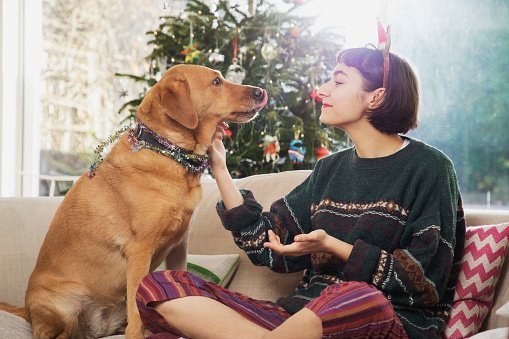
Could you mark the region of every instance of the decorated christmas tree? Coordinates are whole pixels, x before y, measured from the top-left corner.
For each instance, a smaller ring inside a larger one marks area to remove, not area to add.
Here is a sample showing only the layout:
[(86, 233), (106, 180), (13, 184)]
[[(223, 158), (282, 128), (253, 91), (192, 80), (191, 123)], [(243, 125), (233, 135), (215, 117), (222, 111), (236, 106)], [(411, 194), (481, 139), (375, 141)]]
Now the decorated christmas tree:
[(153, 47), (153, 51), (147, 58), (151, 67), (145, 75), (116, 74), (146, 84), (139, 98), (126, 102), (118, 112), (126, 115), (126, 120), (135, 118), (136, 109), (148, 89), (155, 84), (165, 70), (175, 64), (190, 63), (202, 65), (220, 70), (225, 78), (233, 82), (257, 86), (267, 89), (269, 102), (253, 122), (243, 125), (231, 125), (225, 140), (228, 156), (227, 161), (233, 176), (240, 177), (261, 173), (312, 168), (317, 159), (340, 147), (347, 139), (342, 131), (324, 126), (318, 120), (321, 105), (315, 91), (318, 86), (329, 78), (335, 63), (335, 56), (342, 47), (345, 38), (331, 30), (316, 32), (310, 30), (314, 19), (295, 15), (294, 10), (303, 2), (298, 0), (288, 0), (287, 11), (278, 10), (272, 3), (261, 0), (249, 1), (247, 9), (223, 0), (210, 7), (198, 0), (190, 0), (180, 13), (161, 17), (161, 23), (157, 29), (147, 32), (152, 38), (149, 42)]

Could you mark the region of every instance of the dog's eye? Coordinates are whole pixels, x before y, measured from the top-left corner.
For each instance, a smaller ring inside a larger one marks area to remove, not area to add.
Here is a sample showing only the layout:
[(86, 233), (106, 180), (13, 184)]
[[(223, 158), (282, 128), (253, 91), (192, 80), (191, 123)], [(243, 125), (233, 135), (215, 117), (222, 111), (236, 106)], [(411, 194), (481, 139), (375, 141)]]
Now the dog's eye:
[(212, 83), (217, 86), (221, 84), (222, 82), (222, 80), (218, 77), (216, 77), (213, 81)]

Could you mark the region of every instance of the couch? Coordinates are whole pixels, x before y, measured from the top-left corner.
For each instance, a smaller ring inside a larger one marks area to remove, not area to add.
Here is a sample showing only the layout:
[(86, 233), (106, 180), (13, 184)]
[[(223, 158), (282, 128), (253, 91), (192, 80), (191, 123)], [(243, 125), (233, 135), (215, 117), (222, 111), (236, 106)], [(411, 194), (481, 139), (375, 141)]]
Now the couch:
[[(28, 278), (34, 266), (39, 249), (48, 226), (55, 211), (62, 200), (62, 197), (39, 197), (35, 198), (0, 198), (0, 300), (14, 305), (23, 305)], [(228, 287), (233, 290), (244, 293), (255, 298), (275, 300), (278, 296), (285, 295), (295, 287), (302, 273), (284, 274), (274, 273), (265, 268), (252, 265), (246, 255), (236, 247), (229, 232), (224, 230), (215, 211), (215, 206), (220, 197), (214, 179), (202, 179), (203, 197), (192, 219), (188, 251), (192, 254), (213, 254), (240, 253), (239, 265)], [(273, 174), (257, 175), (235, 181), (238, 187), (250, 189), (261, 204), (268, 210), (271, 203), (285, 194), (301, 182), (309, 175), (309, 171), (295, 171)], [(509, 327), (509, 319), (495, 314), (496, 310), (509, 301), (509, 275), (508, 260), (506, 260), (496, 289), (494, 305), (483, 324), (481, 331)], [(468, 226), (500, 223), (509, 221), (509, 211), (467, 210), (466, 217)], [(0, 319), (0, 338), (5, 338), (1, 334), (17, 326), (27, 326), (23, 319), (4, 314)], [(28, 337), (26, 330), (20, 330), (18, 338)], [(491, 338), (488, 331), (485, 338)]]

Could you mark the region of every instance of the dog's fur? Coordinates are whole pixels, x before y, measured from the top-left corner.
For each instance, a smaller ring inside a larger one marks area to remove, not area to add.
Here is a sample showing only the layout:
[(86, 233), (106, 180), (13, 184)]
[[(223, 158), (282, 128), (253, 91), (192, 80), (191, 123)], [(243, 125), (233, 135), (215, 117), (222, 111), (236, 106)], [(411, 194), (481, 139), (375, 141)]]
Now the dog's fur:
[[(40, 250), (36, 266), (30, 278), (25, 299), (25, 308), (16, 309), (3, 304), (0, 308), (22, 316), (31, 322), (35, 338), (83, 338), (105, 336), (124, 331), (127, 322), (126, 337), (131, 338), (142, 338), (143, 330), (135, 300), (136, 290), (142, 278), (165, 260), (168, 268), (185, 270), (188, 225), (193, 211), (201, 197), (200, 174), (191, 174), (175, 161), (152, 150), (132, 151), (125, 135), (119, 139), (97, 170), (96, 176), (90, 179), (84, 174), (67, 194), (55, 215)], [(147, 94), (137, 112), (137, 116), (146, 126), (179, 146), (203, 155), (207, 152), (217, 125), (222, 121), (246, 122), (252, 119), (267, 100), (266, 92), (256, 87), (233, 84), (224, 80), (219, 72), (201, 66), (179, 65), (169, 69), (162, 78)]]

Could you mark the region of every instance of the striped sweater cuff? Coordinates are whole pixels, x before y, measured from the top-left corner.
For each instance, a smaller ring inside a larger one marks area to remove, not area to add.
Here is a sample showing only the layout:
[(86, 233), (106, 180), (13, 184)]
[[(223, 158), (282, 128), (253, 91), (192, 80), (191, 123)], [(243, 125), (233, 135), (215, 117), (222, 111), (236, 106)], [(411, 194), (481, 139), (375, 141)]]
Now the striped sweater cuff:
[(224, 201), (219, 201), (216, 206), (216, 210), (225, 228), (230, 231), (239, 231), (255, 223), (259, 218), (262, 211), (262, 207), (255, 199), (251, 191), (247, 190), (239, 190), (245, 200), (243, 204), (227, 211), (223, 202)]
[(354, 243), (352, 251), (343, 269), (346, 280), (367, 282), (372, 284), (372, 277), (380, 257), (381, 249), (375, 246), (368, 244), (362, 240), (359, 239)]

